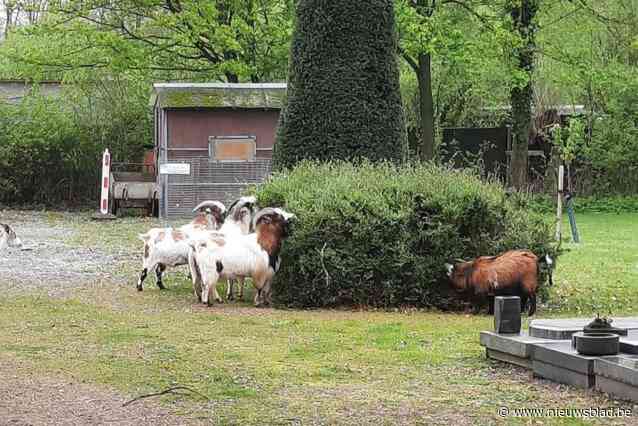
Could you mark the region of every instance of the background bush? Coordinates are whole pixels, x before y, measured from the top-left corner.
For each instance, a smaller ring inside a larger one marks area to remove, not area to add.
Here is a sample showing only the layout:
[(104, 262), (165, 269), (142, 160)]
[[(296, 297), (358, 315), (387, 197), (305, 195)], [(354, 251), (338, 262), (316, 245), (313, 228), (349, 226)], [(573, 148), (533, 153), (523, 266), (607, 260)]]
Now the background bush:
[(100, 164), (103, 150), (108, 147), (115, 161), (126, 161), (139, 162), (145, 145), (152, 144), (150, 108), (139, 99), (148, 99), (148, 83), (110, 79), (66, 87), (58, 96), (40, 96), (36, 91), (14, 104), (0, 102), (0, 204), (40, 204), (59, 207), (63, 205), (84, 205), (98, 199), (98, 187), (101, 171)]
[(64, 111), (55, 100), (32, 96), (27, 98), (17, 105), (0, 105), (0, 202), (8, 204), (37, 203), (51, 204), (59, 200), (79, 199), (90, 197), (95, 190), (97, 179), (98, 157), (99, 147), (84, 143), (70, 115)]
[(456, 258), (467, 258), (498, 253), (511, 248), (528, 248), (538, 254), (555, 254), (551, 244), (552, 236), (551, 223), (543, 216), (518, 207), (510, 201), (498, 184), (484, 183), (468, 172), (450, 170), (430, 165), (405, 166), (339, 163), (319, 164), (304, 162), (292, 171), (274, 175), (270, 181), (259, 187), (257, 194), (260, 204), (284, 206), (300, 218), (283, 250), (284, 262), (274, 281), (274, 297), (277, 304), (298, 307), (314, 307), (344, 305), (360, 305), (386, 307), (403, 305), (449, 307), (452, 300), (445, 279), (444, 263)]

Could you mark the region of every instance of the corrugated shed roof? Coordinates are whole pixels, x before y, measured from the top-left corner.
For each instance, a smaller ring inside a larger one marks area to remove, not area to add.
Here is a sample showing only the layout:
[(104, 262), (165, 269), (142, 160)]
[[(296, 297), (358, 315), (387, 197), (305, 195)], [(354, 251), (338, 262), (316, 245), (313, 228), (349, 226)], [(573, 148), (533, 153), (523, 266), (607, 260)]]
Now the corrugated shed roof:
[(250, 109), (281, 109), (284, 102), (287, 87), (286, 83), (155, 83), (151, 104), (161, 108), (227, 108)]

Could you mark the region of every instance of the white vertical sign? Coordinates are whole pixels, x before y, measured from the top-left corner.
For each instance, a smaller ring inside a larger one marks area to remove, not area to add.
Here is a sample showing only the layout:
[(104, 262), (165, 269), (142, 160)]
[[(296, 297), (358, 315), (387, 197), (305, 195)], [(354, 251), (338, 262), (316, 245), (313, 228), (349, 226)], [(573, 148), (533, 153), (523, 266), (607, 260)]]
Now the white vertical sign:
[(102, 162), (102, 172), (101, 191), (100, 212), (105, 215), (108, 214), (108, 204), (109, 188), (110, 184), (109, 180), (110, 172), (110, 166), (111, 160), (109, 152), (107, 148), (104, 152)]

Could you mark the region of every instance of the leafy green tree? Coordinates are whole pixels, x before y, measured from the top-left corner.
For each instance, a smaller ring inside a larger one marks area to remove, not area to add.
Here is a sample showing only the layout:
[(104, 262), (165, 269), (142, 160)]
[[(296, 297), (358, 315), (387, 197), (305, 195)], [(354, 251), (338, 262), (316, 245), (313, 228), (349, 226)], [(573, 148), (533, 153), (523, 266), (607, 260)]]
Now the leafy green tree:
[(273, 157), (277, 168), (289, 167), (305, 158), (324, 160), (366, 158), (373, 160), (403, 160), (405, 150), (405, 128), (399, 86), (399, 76), (396, 54), (397, 50), (392, 0), (367, 0), (363, 2), (337, 2), (329, 0), (302, 0), (298, 3), (296, 26), (292, 42), (287, 105), (282, 115)]
[(635, 193), (638, 183), (638, 90), (638, 4), (632, 0), (603, 1), (585, 0), (547, 2), (539, 15), (540, 27), (537, 38), (539, 58), (536, 80), (541, 81), (555, 92), (558, 101), (568, 105), (584, 105), (584, 139), (574, 158), (575, 190), (580, 194)]
[[(481, 63), (499, 53), (500, 40), (504, 33), (500, 26), (501, 20), (494, 8), (476, 0), (396, 0), (396, 7), (402, 56), (415, 75), (418, 94), (416, 112), (418, 116), (419, 142), (417, 152), (421, 160), (433, 160), (435, 153), (435, 131), (437, 120), (448, 113), (437, 97), (439, 90), (444, 91), (443, 83), (450, 84), (450, 73), (458, 74), (460, 64), (472, 62), (479, 67), (486, 65)], [(449, 99), (453, 102), (460, 101), (459, 111), (463, 110), (463, 98), (470, 93), (468, 86), (478, 82), (481, 77), (489, 77), (488, 72), (479, 77), (466, 75), (463, 80), (458, 80), (466, 87), (458, 89), (456, 99)], [(482, 44), (488, 39), (487, 44)]]
[(189, 0), (122, 0), (115, 2), (106, 2), (99, 0), (71, 0), (51, 4), (46, 18), (37, 25), (26, 26), (17, 30), (7, 38), (1, 51), (13, 61), (43, 70), (62, 71), (84, 69), (105, 69), (115, 73), (126, 71), (143, 71), (154, 74), (156, 78), (225, 80), (231, 82), (242, 80), (258, 81), (284, 78), (287, 61), (287, 45), (291, 32), (292, 0), (221, 0), (211, 1)]

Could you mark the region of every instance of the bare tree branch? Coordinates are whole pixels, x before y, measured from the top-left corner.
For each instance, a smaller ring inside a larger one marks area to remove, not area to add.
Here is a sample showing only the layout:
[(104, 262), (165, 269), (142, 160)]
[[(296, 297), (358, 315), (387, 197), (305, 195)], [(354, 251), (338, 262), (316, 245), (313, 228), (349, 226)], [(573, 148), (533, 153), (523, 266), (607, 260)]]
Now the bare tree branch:
[[(181, 395), (187, 394), (189, 393), (197, 395), (207, 400), (209, 398), (197, 391), (188, 387), (184, 386), (173, 386), (162, 391), (154, 393), (142, 395), (125, 402), (122, 406), (127, 406), (133, 403), (142, 399), (158, 396), (164, 395), (170, 393)], [(177, 392), (181, 390), (186, 391), (186, 393)]]

